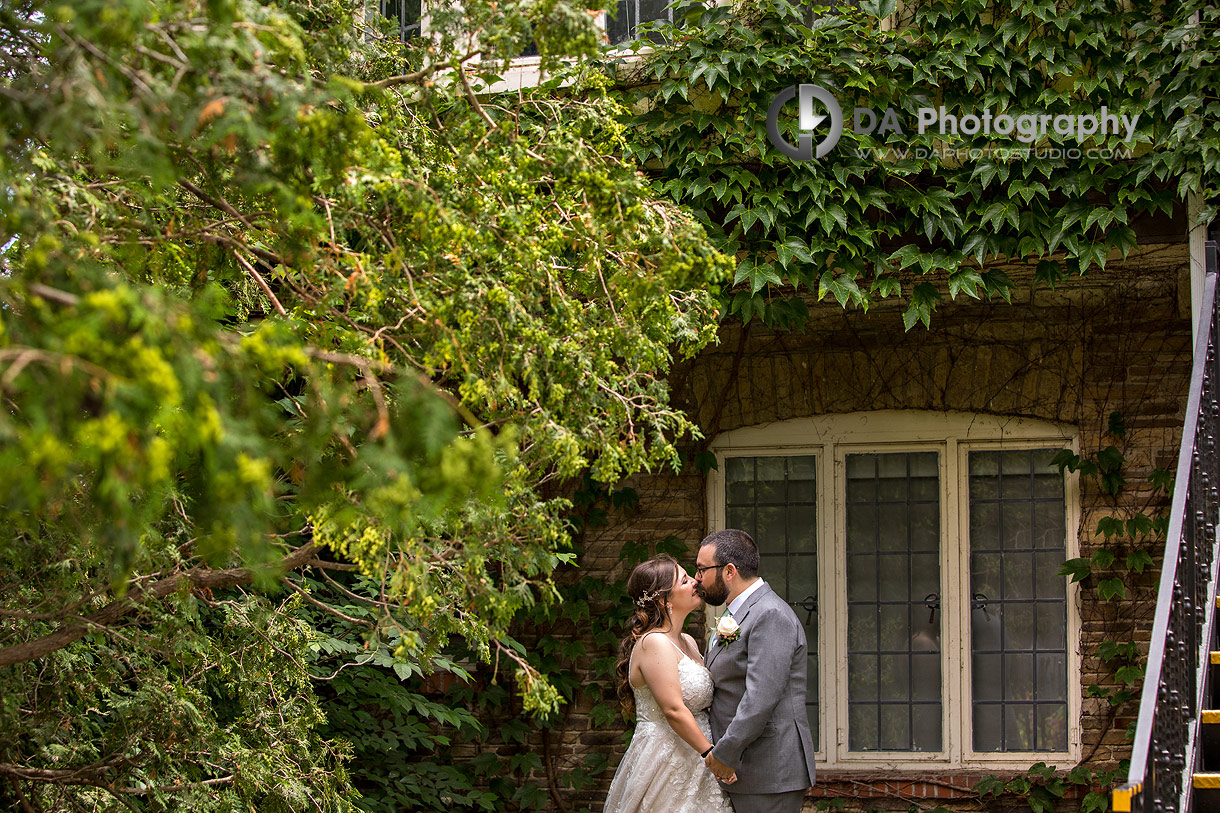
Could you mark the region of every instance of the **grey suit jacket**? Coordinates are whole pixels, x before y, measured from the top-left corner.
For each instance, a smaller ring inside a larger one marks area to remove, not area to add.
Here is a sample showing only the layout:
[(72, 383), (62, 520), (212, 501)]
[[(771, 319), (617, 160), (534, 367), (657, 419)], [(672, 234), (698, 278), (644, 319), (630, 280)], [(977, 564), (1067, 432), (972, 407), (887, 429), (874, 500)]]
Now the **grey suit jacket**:
[(815, 777), (814, 746), (806, 715), (807, 643), (804, 631), (792, 608), (765, 584), (748, 597), (734, 617), (742, 630), (739, 639), (725, 645), (717, 641), (710, 645), (704, 660), (716, 684), (710, 714), (715, 757), (736, 770), (738, 781), (729, 788), (733, 793), (760, 794), (788, 792), (813, 786)]

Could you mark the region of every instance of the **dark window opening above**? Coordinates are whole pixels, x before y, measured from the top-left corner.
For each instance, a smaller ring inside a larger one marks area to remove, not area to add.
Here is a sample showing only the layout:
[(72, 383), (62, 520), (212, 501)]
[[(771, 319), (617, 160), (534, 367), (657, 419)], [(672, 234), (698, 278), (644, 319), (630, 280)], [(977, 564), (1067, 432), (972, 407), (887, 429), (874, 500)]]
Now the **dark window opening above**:
[(404, 41), (421, 35), (422, 8), (423, 4), (422, 0), (378, 0), (378, 12), (386, 18), (397, 23), (399, 38)]
[(618, 0), (615, 10), (606, 14), (606, 32), (610, 44), (618, 44), (636, 38), (638, 27), (644, 23), (656, 21), (666, 21), (673, 22), (673, 11), (669, 8), (670, 0)]

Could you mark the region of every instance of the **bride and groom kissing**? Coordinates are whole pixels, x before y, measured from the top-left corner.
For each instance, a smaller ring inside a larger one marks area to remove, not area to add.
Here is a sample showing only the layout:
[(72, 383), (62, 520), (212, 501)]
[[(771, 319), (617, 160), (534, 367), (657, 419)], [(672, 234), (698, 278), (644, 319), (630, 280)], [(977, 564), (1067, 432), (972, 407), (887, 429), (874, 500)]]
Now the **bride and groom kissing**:
[[(701, 542), (693, 578), (671, 556), (659, 555), (635, 567), (627, 582), (627, 593), (636, 605), (629, 630), (620, 647), (617, 669), (619, 694), (628, 712), (634, 707), (637, 721), (634, 735), (612, 781), (603, 813), (799, 813), (807, 789), (814, 783), (814, 746), (806, 715), (807, 645), (804, 630), (790, 606), (759, 577), (759, 552), (753, 539), (742, 530), (725, 530), (711, 534)], [(713, 606), (730, 605), (704, 655), (700, 655), (695, 639), (681, 631), (687, 617), (705, 601)]]

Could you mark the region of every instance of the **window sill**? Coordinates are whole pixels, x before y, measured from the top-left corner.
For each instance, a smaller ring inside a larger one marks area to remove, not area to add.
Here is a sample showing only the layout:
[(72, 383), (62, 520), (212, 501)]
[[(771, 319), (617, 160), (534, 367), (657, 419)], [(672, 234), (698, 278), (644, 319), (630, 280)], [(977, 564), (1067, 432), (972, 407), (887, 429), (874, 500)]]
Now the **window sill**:
[[(806, 794), (809, 799), (836, 798), (884, 798), (956, 800), (978, 798), (973, 789), (983, 777), (993, 776), (1006, 781), (1026, 774), (1012, 769), (989, 771), (973, 768), (969, 771), (885, 772), (868, 771), (818, 770), (815, 785)], [(1082, 797), (1094, 788), (1069, 785), (1066, 796), (1070, 798)]]

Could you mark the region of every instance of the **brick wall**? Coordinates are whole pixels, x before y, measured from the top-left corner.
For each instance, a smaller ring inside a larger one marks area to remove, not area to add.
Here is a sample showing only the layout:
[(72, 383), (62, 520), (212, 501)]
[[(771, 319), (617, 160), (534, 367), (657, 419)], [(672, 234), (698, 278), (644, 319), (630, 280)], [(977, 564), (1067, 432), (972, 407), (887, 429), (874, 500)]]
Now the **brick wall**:
[[(901, 305), (880, 304), (866, 312), (842, 309), (835, 303), (811, 304), (812, 322), (803, 333), (776, 333), (758, 325), (726, 324), (717, 345), (673, 371), (674, 402), (688, 410), (710, 439), (718, 432), (790, 418), (878, 409), (958, 410), (1038, 418), (1078, 426), (1082, 450), (1095, 450), (1113, 442), (1105, 436), (1109, 414), (1120, 410), (1126, 419), (1127, 487), (1116, 504), (1086, 483), (1081, 496), (1081, 555), (1089, 555), (1099, 544), (1093, 532), (1101, 515), (1158, 507), (1144, 481), (1154, 467), (1173, 468), (1189, 381), (1191, 342), (1187, 246), (1181, 242), (1151, 245), (1084, 277), (1032, 291), (1026, 271), (1005, 269), (1018, 285), (1011, 304), (958, 297), (935, 313), (932, 330), (902, 331)], [(633, 479), (640, 497), (639, 512), (621, 516), (589, 539), (577, 578), (620, 577), (620, 545), (677, 536), (693, 550), (707, 530), (703, 478), (693, 470)], [(980, 809), (969, 791), (979, 776), (936, 769), (934, 774), (893, 776), (839, 774), (820, 776), (816, 797), (850, 799), (847, 809), (906, 809), (912, 800), (953, 809)], [(1082, 591), (1082, 678), (1089, 683), (1110, 683), (1110, 671), (1093, 655), (1099, 640), (1148, 640), (1155, 601), (1155, 571), (1128, 585), (1128, 601), (1098, 605), (1093, 590)], [(1133, 703), (1113, 714), (1105, 701), (1085, 698), (1082, 709), (1083, 752), (1091, 769), (1111, 768), (1130, 752), (1123, 733), (1137, 712)], [(558, 770), (577, 763), (590, 748), (609, 754), (611, 767), (621, 758), (624, 729), (591, 727), (586, 708), (574, 708), (560, 741), (547, 744)], [(564, 793), (565, 805), (599, 811), (612, 770), (591, 787)], [(992, 809), (1010, 809), (1012, 801), (993, 803)]]

